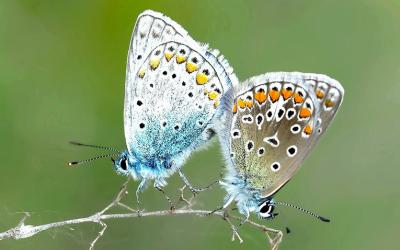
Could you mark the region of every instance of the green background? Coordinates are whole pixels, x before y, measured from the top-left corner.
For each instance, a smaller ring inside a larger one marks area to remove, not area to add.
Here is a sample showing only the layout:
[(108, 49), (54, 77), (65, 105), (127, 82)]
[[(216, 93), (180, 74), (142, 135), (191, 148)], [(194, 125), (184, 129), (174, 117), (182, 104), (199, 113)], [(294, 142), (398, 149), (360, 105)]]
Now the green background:
[[(279, 192), (277, 199), (301, 205), (331, 218), (331, 224), (322, 223), (288, 208), (279, 208), (280, 215), (274, 222), (260, 221), (276, 228), (290, 227), (293, 232), (284, 239), (283, 249), (398, 249), (400, 208), (399, 193), (399, 113), (400, 3), (396, 0), (336, 0), (300, 1), (296, 0), (224, 1), (207, 0), (199, 1), (103, 1), (1, 0), (0, 8), (0, 232), (16, 225), (25, 210), (33, 215), (26, 223), (43, 223), (89, 215), (103, 208), (112, 198), (124, 180), (113, 172), (109, 159), (95, 162), (88, 167), (69, 168), (64, 165), (68, 160), (85, 159), (99, 152), (67, 145), (70, 139), (125, 148), (122, 114), (127, 47), (136, 18), (145, 8), (161, 11), (182, 25), (196, 40), (207, 42), (226, 56), (241, 80), (268, 71), (296, 71), (325, 73), (339, 80), (346, 90), (343, 105), (331, 127), (294, 179)], [(230, 242), (231, 233), (226, 223), (216, 217), (204, 218), (183, 216), (118, 220), (110, 221), (105, 236), (97, 243), (97, 249), (267, 249), (267, 243), (262, 233), (247, 225), (239, 228), (245, 243)], [(28, 239), (0, 241), (0, 249), (86, 249), (99, 230), (97, 224), (86, 224), (47, 231)], [(218, 144), (216, 140), (211, 147), (192, 156), (185, 167), (187, 174), (193, 183), (199, 186), (209, 183), (217, 177), (223, 166)], [(212, 209), (221, 203), (224, 193), (217, 187), (198, 197), (197, 207)], [(166, 202), (158, 192), (148, 188), (142, 196), (147, 210), (166, 209)], [(172, 196), (181, 183), (175, 175), (166, 189)], [(130, 188), (129, 204), (134, 205), (135, 182)]]

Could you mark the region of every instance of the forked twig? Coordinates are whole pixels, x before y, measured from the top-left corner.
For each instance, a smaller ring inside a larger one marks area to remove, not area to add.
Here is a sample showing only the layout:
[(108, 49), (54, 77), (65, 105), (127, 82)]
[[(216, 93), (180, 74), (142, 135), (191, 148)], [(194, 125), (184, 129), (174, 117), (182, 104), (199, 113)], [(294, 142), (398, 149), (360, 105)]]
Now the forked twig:
[[(186, 205), (180, 208), (174, 210), (144, 211), (138, 211), (121, 202), (122, 198), (127, 194), (127, 187), (130, 180), (129, 178), (122, 186), (120, 190), (112, 202), (99, 212), (96, 213), (87, 217), (80, 218), (56, 222), (40, 225), (26, 225), (25, 222), (29, 215), (27, 212), (18, 225), (4, 232), (0, 232), (0, 240), (9, 239), (22, 239), (31, 237), (43, 231), (64, 226), (86, 223), (95, 223), (100, 224), (101, 228), (96, 237), (91, 243), (89, 249), (93, 250), (96, 244), (104, 234), (107, 228), (107, 224), (103, 221), (114, 219), (133, 218), (142, 217), (158, 216), (181, 215), (193, 215), (206, 218), (210, 215), (219, 217), (225, 220), (229, 225), (232, 231), (232, 240), (238, 239), (241, 244), (243, 241), (237, 230), (236, 226), (232, 223), (231, 218), (239, 223), (242, 219), (241, 217), (228, 215), (225, 211), (216, 211), (212, 214), (210, 210), (197, 210), (191, 208), (193, 197), (189, 200), (184, 197), (183, 193), (186, 187), (184, 186), (181, 190), (181, 195), (180, 199), (186, 203)], [(283, 235), (281, 231), (269, 228), (265, 226), (249, 220), (247, 222), (251, 225), (263, 231), (267, 237), (272, 250), (277, 250), (282, 241)], [(123, 213), (106, 213), (112, 208), (117, 207), (118, 206), (127, 210), (129, 212)], [(271, 233), (275, 235), (274, 237), (269, 236)]]

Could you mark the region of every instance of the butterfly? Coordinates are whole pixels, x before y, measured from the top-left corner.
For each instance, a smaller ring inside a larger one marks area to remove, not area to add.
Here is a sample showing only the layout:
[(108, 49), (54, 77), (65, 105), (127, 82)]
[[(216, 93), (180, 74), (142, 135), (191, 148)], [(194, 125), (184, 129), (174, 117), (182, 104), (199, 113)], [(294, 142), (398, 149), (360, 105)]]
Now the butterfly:
[(273, 197), (294, 175), (317, 142), (332, 121), (343, 100), (344, 90), (340, 83), (328, 76), (317, 74), (293, 72), (275, 72), (252, 77), (244, 82), (241, 87), (235, 90), (231, 113), (232, 114), (227, 122), (227, 130), (225, 134), (220, 136), (222, 148), (225, 153), (227, 165), (227, 170), (221, 185), (227, 192), (223, 208), (227, 208), (232, 202), (236, 202), (239, 212), (245, 216), (245, 222), (249, 217), (251, 213), (255, 213), (262, 218), (273, 218), (276, 214), (273, 210), (277, 204), (295, 207), (324, 221), (329, 220), (299, 207), (282, 202), (275, 201)]
[(210, 49), (207, 44), (201, 44), (193, 40), (181, 26), (163, 14), (148, 10), (139, 15), (136, 22), (130, 43), (127, 60), (125, 88), (124, 115), (124, 128), (127, 150), (123, 151), (113, 162), (117, 173), (128, 176), (140, 181), (136, 193), (139, 204), (139, 194), (147, 186), (150, 181), (154, 181), (154, 187), (160, 190), (167, 184), (166, 179), (173, 174), (178, 171), (184, 182), (195, 191), (180, 169), (191, 153), (205, 145), (218, 131), (224, 121), (225, 105), (232, 100), (232, 88), (238, 81), (227, 61), (217, 50)]

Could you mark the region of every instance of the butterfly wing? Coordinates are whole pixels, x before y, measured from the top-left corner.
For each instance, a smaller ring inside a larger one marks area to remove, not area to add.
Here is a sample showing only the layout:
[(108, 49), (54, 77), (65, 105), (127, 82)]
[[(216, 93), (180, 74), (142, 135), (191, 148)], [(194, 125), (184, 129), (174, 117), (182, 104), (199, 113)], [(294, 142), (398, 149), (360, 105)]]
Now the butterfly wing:
[(125, 134), (128, 150), (138, 158), (151, 159), (157, 158), (166, 159), (173, 157), (179, 154), (186, 154), (200, 144), (209, 139), (209, 129), (213, 127), (216, 120), (222, 113), (224, 104), (233, 83), (238, 82), (226, 60), (215, 50), (211, 50), (205, 45), (201, 45), (188, 36), (186, 31), (173, 21), (161, 14), (146, 10), (138, 19), (129, 50), (124, 112)]
[(269, 73), (251, 78), (244, 82), (242, 89), (235, 94), (231, 132), (230, 146), (232, 161), (235, 170), (255, 189), (260, 191), (264, 197), (271, 196), (288, 181), (292, 178), (305, 158), (331, 122), (343, 99), (344, 90), (338, 82), (324, 75), (313, 74), (277, 72), (278, 73)]

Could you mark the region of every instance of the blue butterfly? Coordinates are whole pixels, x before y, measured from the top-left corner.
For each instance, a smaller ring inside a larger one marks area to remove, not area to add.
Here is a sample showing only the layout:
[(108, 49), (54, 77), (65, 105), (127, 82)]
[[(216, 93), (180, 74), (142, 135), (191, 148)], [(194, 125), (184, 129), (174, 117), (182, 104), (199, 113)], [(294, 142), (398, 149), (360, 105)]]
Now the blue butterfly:
[(185, 184), (196, 192), (180, 169), (192, 152), (204, 145), (222, 128), (227, 107), (232, 101), (232, 86), (238, 82), (232, 69), (222, 55), (216, 50), (209, 49), (207, 45), (194, 41), (182, 27), (168, 17), (156, 12), (148, 10), (139, 15), (132, 36), (128, 53), (126, 73), (124, 111), (124, 127), (127, 149), (121, 153), (113, 160), (116, 172), (140, 181), (136, 194), (139, 203), (139, 193), (148, 185), (150, 181), (154, 181), (154, 187), (161, 191), (166, 184), (167, 178), (178, 171)]

